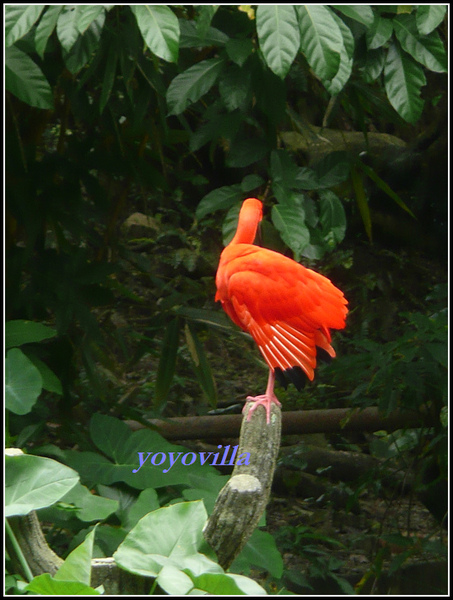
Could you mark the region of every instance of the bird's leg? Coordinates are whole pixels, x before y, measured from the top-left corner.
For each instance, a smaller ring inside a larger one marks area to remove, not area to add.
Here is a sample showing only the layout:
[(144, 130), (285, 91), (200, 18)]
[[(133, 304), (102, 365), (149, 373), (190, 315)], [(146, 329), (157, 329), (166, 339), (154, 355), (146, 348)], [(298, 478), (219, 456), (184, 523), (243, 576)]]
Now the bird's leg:
[(264, 405), (266, 412), (266, 418), (268, 425), (270, 422), (270, 418), (271, 404), (274, 403), (281, 407), (281, 404), (277, 398), (274, 393), (275, 376), (273, 371), (271, 368), (269, 371), (269, 376), (266, 391), (264, 395), (260, 395), (255, 397), (248, 396), (246, 399), (247, 402), (254, 402), (253, 406), (249, 410), (247, 418), (247, 421), (249, 421), (253, 412), (260, 405)]

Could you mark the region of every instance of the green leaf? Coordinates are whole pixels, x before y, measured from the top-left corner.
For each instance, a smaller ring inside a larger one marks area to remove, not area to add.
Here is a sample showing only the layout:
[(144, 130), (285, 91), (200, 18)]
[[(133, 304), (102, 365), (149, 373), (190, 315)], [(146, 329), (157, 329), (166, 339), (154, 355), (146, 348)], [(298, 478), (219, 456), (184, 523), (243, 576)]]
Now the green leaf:
[(77, 24), (78, 31), (83, 35), (93, 22), (101, 17), (105, 18), (105, 10), (104, 6), (100, 5), (82, 5)]
[(263, 159), (268, 153), (270, 149), (265, 140), (259, 137), (255, 137), (250, 139), (240, 139), (236, 142), (232, 144), (226, 160), (227, 167), (234, 168), (244, 168)]
[(238, 65), (240, 67), (242, 67), (247, 59), (253, 51), (253, 43), (251, 39), (237, 39), (231, 38), (226, 42), (225, 47), (227, 54), (231, 61)]
[(368, 27), (371, 27), (375, 18), (372, 8), (368, 5), (332, 5), (332, 7), (340, 12), (346, 16)]
[(362, 178), (355, 167), (351, 169), (351, 178), (356, 198), (356, 200), (365, 230), (369, 240), (372, 241), (372, 225), (371, 218), (366, 191), (364, 186), (363, 177)]
[(71, 5), (65, 5), (58, 18), (57, 25), (57, 35), (62, 47), (66, 53), (69, 53), (77, 40), (80, 36), (80, 33), (78, 29), (78, 22), (81, 10), (83, 7), (80, 5), (75, 6)]
[(339, 28), (329, 7), (322, 5), (297, 5), (296, 9), (298, 14), (301, 40), (301, 50), (304, 54), (309, 64), (317, 76), (324, 82), (332, 79), (338, 71), (340, 64), (340, 56), (343, 46), (343, 39)]
[(27, 34), (39, 18), (46, 5), (33, 5), (11, 4), (9, 5), (5, 5), (5, 47), (7, 48)]
[(357, 163), (363, 171), (369, 176), (380, 189), (390, 197), (404, 210), (414, 218), (416, 217), (413, 213), (396, 192), (394, 192), (386, 182), (382, 180), (372, 168), (365, 164), (360, 161)]
[(213, 86), (220, 74), (223, 68), (225, 63), (224, 59), (218, 58), (213, 58), (201, 62), (191, 67), (173, 79), (167, 91), (167, 102), (169, 109), (169, 115), (182, 113), (190, 104), (200, 99)]
[(253, 596), (260, 595), (266, 595), (265, 590), (257, 583), (251, 579), (244, 576), (228, 573), (205, 573), (195, 576), (188, 568), (183, 571), (190, 576), (197, 595), (203, 592), (209, 595), (227, 595), (231, 596), (242, 595), (249, 595)]
[(63, 596), (94, 595), (100, 595), (100, 592), (84, 584), (71, 581), (60, 581), (56, 580), (48, 573), (42, 573), (44, 574), (34, 577), (33, 579), (24, 589), (38, 595), (45, 596)]
[(197, 32), (201, 40), (203, 40), (209, 31), (212, 19), (216, 13), (219, 7), (218, 5), (200, 5), (198, 8), (198, 13), (196, 21)]
[(48, 40), (55, 28), (60, 14), (63, 9), (63, 5), (52, 5), (47, 7), (47, 9), (44, 13), (37, 26), (35, 34), (35, 47), (38, 54), (43, 59)]
[(265, 181), (259, 175), (253, 174), (249, 174), (244, 177), (241, 183), (241, 190), (246, 193), (259, 187), (264, 185)]
[(53, 108), (53, 96), (51, 88), (47, 80), (40, 69), (29, 56), (14, 46), (11, 46), (5, 50), (5, 88), (22, 101), (36, 108), (49, 110)]
[(354, 38), (348, 26), (334, 13), (331, 13), (340, 30), (343, 38), (343, 45), (340, 54), (340, 64), (337, 72), (334, 78), (330, 81), (325, 81), (324, 84), (328, 92), (333, 96), (338, 95), (342, 90), (346, 84), (352, 72), (353, 59), (355, 43)]
[(202, 389), (207, 400), (211, 406), (216, 407), (217, 405), (217, 392), (214, 379), (212, 375), (211, 369), (205, 352), (203, 346), (200, 342), (194, 328), (191, 324), (186, 323), (184, 330), (185, 330), (186, 341), (193, 363), (193, 367), (198, 381)]
[(349, 175), (351, 166), (348, 154), (344, 151), (335, 151), (328, 154), (315, 165), (314, 170), (318, 182), (317, 189), (328, 188), (333, 187), (345, 181)]
[(65, 581), (76, 581), (89, 586), (91, 575), (91, 562), (93, 551), (95, 528), (86, 537), (84, 541), (70, 553), (64, 562), (57, 571), (54, 576), (54, 580)]
[(167, 6), (163, 5), (131, 5), (130, 7), (135, 17), (143, 38), (151, 52), (164, 60), (171, 62), (177, 62), (179, 50), (179, 40), (180, 32), (178, 19), (171, 9)]
[(320, 190), (320, 222), (324, 239), (331, 250), (344, 239), (346, 228), (346, 217), (343, 205), (339, 198), (331, 190)]
[[(188, 485), (192, 474), (206, 475), (217, 471), (209, 464), (201, 464), (197, 459), (189, 468), (181, 463), (181, 457), (189, 451), (182, 446), (171, 444), (155, 431), (145, 429), (133, 432), (121, 420), (96, 413), (91, 419), (90, 430), (92, 438), (97, 447), (108, 457), (92, 452), (65, 451), (64, 456), (65, 462), (78, 471), (86, 485), (104, 484), (109, 485), (118, 482), (124, 482), (136, 489), (158, 488), (174, 485)], [(170, 451), (177, 461), (171, 464)], [(144, 462), (140, 463), (140, 455)]]
[(426, 83), (426, 79), (421, 66), (415, 62), (412, 58), (402, 51), (398, 44), (392, 43), (389, 48), (384, 68), (384, 80), (387, 96), (390, 102), (393, 107), (403, 119), (412, 124), (418, 121), (423, 110), (424, 100), (420, 97), (421, 93), (421, 89)]
[(179, 48), (198, 48), (210, 46), (214, 46), (223, 47), (228, 42), (229, 37), (221, 31), (215, 28), (210, 27), (202, 39), (198, 30), (196, 22), (192, 20), (190, 21), (183, 19), (179, 21), (180, 31), (180, 39)]
[(173, 566), (180, 570), (188, 568), (197, 563), (207, 570), (214, 565), (217, 569), (221, 568), (198, 551), (203, 542), (202, 530), (207, 518), (207, 514), (202, 501), (194, 501), (174, 504), (152, 512), (143, 517), (130, 532), (114, 554), (115, 563), (128, 571), (142, 576), (157, 577), (164, 566)]
[(272, 150), (270, 158), (270, 177), (272, 181), (272, 190), (275, 196), (280, 202), (284, 202), (289, 193), (292, 188), (296, 187), (297, 178), (300, 170), (286, 150)]
[(447, 9), (447, 5), (418, 5), (416, 13), (416, 22), (419, 33), (423, 35), (428, 35), (437, 28), (444, 19)]
[(95, 495), (86, 487), (78, 483), (61, 498), (60, 502), (75, 506), (74, 513), (79, 520), (88, 522), (93, 521), (105, 520), (117, 510), (119, 505), (118, 501), (116, 500)]
[(7, 349), (20, 346), (24, 344), (39, 342), (56, 336), (57, 332), (53, 328), (43, 325), (42, 323), (24, 320), (12, 320), (5, 323), (5, 346)]
[(25, 515), (32, 511), (50, 506), (61, 499), (67, 492), (75, 486), (79, 479), (79, 475), (74, 470), (51, 459), (32, 455), (19, 454), (5, 457), (5, 516), (20, 516)]
[(219, 83), (219, 91), (223, 101), (228, 111), (232, 111), (236, 109), (244, 110), (251, 105), (253, 94), (251, 83), (251, 76), (249, 71), (242, 69), (236, 65), (231, 65), (223, 75)]
[(108, 53), (107, 61), (103, 77), (103, 79), (100, 99), (99, 102), (99, 109), (101, 115), (109, 99), (114, 83), (116, 73), (118, 58), (118, 54), (116, 48), (114, 48)]
[(161, 354), (157, 371), (153, 404), (157, 408), (161, 408), (167, 399), (167, 396), (173, 380), (175, 370), (177, 354), (179, 344), (180, 322), (177, 317), (168, 324), (162, 344)]
[(444, 46), (436, 31), (428, 35), (420, 35), (417, 29), (415, 17), (412, 15), (399, 15), (392, 21), (396, 36), (400, 43), (402, 48), (414, 59), (423, 65), (428, 69), (435, 72), (447, 72), (447, 58)]
[(230, 208), (224, 220), (222, 226), (222, 238), (224, 246), (229, 244), (233, 238), (236, 232), (238, 223), (241, 205), (239, 203)]
[(42, 380), (42, 387), (47, 391), (61, 395), (63, 394), (62, 384), (58, 378), (48, 366), (30, 352), (29, 352), (27, 356), (29, 359), (38, 370), (41, 376)]
[(63, 55), (66, 66), (71, 73), (76, 74), (88, 63), (96, 52), (99, 46), (100, 40), (102, 34), (105, 17), (103, 12), (97, 19), (93, 21), (83, 35), (80, 35), (77, 39), (69, 52), (64, 52)]
[(260, 4), (256, 11), (256, 25), (260, 48), (267, 64), (274, 73), (283, 79), (288, 72), (295, 58), (300, 46), (300, 34), (297, 16), (293, 5), (282, 5)]
[(366, 33), (366, 38), (368, 49), (373, 50), (380, 48), (388, 42), (393, 32), (393, 28), (392, 21), (389, 19), (381, 17), (376, 14), (375, 19), (373, 24)]
[(261, 569), (264, 569), (269, 572), (271, 576), (279, 580), (282, 576), (284, 566), (282, 557), (276, 545), (274, 537), (269, 533), (256, 528), (241, 553), (233, 563), (231, 569), (237, 571), (244, 571), (249, 565), (253, 565)]
[(279, 204), (272, 207), (272, 222), (279, 232), (283, 240), (286, 244), (293, 252), (295, 256), (295, 260), (298, 261), (304, 248), (310, 243), (310, 234), (305, 222), (305, 213), (302, 207), (297, 205), (289, 206)]
[(213, 190), (203, 197), (196, 210), (196, 218), (201, 219), (207, 215), (218, 210), (231, 208), (231, 206), (240, 201), (243, 197), (243, 193), (240, 185), (236, 184), (231, 186), (226, 186)]
[(29, 413), (34, 405), (42, 390), (42, 378), (39, 371), (20, 349), (13, 348), (8, 351), (5, 363), (5, 404), (6, 408), (16, 414), (23, 415)]
[(126, 441), (130, 436), (130, 430), (125, 423), (118, 419), (97, 413), (95, 413), (91, 419), (90, 424), (90, 431), (91, 437), (94, 443), (104, 454), (113, 459), (117, 463), (121, 463), (121, 458), (124, 454), (124, 448)]

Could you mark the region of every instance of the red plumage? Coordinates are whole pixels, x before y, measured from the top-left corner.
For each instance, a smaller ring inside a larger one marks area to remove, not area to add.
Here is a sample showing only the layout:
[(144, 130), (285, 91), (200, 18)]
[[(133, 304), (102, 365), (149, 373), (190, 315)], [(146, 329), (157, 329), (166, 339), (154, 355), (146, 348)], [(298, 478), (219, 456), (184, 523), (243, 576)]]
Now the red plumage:
[(253, 337), (270, 369), (268, 388), (265, 395), (247, 399), (256, 401), (249, 413), (249, 417), (259, 404), (265, 405), (268, 423), (271, 402), (278, 402), (273, 392), (275, 370), (288, 371), (299, 366), (312, 381), (316, 362), (317, 346), (327, 352), (333, 358), (336, 354), (331, 344), (330, 329), (341, 329), (345, 327), (346, 307), (347, 302), (342, 292), (332, 284), (329, 279), (276, 252), (253, 245), (258, 225), (262, 218), (262, 203), (254, 198), (249, 198), (242, 204), (236, 233), (232, 241), (222, 252), (216, 276), (217, 291), (215, 299), (220, 301), (225, 311), (235, 323)]

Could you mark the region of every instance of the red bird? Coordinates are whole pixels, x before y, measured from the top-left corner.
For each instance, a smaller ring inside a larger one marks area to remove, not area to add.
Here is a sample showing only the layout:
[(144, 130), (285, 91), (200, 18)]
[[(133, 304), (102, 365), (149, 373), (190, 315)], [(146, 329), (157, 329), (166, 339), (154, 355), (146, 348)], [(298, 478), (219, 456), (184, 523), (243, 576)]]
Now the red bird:
[(331, 358), (336, 356), (331, 344), (330, 328), (341, 329), (345, 327), (345, 318), (348, 311), (343, 293), (333, 285), (329, 279), (276, 252), (253, 245), (258, 225), (262, 218), (262, 202), (255, 198), (249, 198), (244, 201), (240, 211), (236, 234), (221, 255), (216, 277), (217, 292), (215, 298), (234, 322), (245, 331), (251, 334), (270, 369), (266, 393), (246, 400), (255, 402), (248, 414), (248, 420), (259, 405), (264, 405), (268, 424), (270, 420), (271, 403), (281, 406), (274, 393), (275, 376), (286, 387), (288, 379), (300, 390), (303, 384), (301, 375), (305, 374), (309, 380), (313, 380), (316, 363), (317, 350), (325, 351)]

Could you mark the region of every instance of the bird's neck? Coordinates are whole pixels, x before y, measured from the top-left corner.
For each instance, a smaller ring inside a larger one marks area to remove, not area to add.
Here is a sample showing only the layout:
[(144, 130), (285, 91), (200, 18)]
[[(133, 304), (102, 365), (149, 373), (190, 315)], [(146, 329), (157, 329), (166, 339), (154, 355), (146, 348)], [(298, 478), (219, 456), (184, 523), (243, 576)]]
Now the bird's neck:
[(237, 230), (230, 244), (230, 245), (239, 244), (253, 244), (255, 239), (257, 230), (262, 214), (260, 208), (256, 207), (248, 207), (245, 211), (243, 206), (240, 212)]

